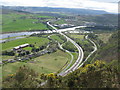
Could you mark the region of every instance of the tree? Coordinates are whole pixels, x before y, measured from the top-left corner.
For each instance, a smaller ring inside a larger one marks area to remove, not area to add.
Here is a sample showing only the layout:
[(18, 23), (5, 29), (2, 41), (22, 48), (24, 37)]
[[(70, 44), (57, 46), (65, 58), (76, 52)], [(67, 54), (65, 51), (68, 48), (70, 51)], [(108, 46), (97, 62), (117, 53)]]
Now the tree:
[(28, 51), (26, 51), (27, 56), (29, 54), (31, 53)]
[(41, 81), (40, 79), (37, 79), (38, 75), (35, 71), (26, 66), (21, 66), (23, 67), (20, 67), (16, 73), (17, 74), (12, 74), (7, 77), (7, 78), (3, 80), (3, 88), (36, 88), (39, 83), (40, 85)]
[(13, 56), (15, 55), (14, 51), (6, 51), (6, 50), (2, 52), (2, 55), (6, 55)]

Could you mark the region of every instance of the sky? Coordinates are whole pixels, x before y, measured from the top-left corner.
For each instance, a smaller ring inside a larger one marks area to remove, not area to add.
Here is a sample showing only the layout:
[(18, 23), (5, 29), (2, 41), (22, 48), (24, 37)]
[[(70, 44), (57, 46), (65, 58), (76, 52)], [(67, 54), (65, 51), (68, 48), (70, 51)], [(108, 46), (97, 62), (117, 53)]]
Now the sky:
[(0, 0), (0, 5), (16, 6), (30, 6), (45, 7), (57, 7), (70, 8), (74, 8), (89, 9), (98, 10), (102, 10), (113, 13), (117, 13), (118, 11), (118, 0)]

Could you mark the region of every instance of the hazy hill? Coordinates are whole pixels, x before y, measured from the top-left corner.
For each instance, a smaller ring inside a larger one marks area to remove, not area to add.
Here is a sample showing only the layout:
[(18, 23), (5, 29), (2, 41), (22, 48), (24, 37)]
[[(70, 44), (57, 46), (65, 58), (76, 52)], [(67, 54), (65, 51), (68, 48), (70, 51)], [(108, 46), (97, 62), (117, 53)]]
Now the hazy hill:
[(94, 22), (100, 25), (105, 24), (112, 25), (110, 26), (115, 25), (119, 24), (118, 23), (118, 15), (116, 14), (103, 14), (101, 15), (78, 15), (78, 20), (86, 21), (90, 22)]
[(83, 14), (91, 15), (104, 14), (105, 14), (109, 13), (101, 10), (96, 10), (86, 9), (82, 9), (68, 8), (59, 8), (45, 7), (28, 7), (14, 6), (3, 6), (1, 7), (7, 9), (20, 10), (30, 12), (38, 13), (41, 12), (48, 12), (61, 13), (77, 14), (85, 15)]

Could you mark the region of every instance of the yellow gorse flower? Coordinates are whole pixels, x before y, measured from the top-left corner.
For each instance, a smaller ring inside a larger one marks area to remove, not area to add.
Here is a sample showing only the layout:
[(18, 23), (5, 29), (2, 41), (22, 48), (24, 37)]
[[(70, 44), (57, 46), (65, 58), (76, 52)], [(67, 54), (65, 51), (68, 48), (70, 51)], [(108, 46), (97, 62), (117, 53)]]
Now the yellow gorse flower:
[(53, 73), (51, 73), (47, 75), (49, 77), (56, 78), (55, 74)]
[(10, 74), (7, 76), (14, 76), (14, 74)]

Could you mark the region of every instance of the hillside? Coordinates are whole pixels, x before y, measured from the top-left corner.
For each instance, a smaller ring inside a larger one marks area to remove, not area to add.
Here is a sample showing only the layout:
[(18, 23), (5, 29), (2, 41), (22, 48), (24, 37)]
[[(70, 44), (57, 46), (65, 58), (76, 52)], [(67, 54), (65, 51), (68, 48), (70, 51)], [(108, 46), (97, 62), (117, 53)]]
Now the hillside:
[(97, 24), (101, 26), (105, 24), (106, 25), (112, 26), (116, 25), (117, 27), (118, 23), (118, 15), (116, 14), (104, 14), (100, 15), (83, 15), (85, 16), (81, 15), (78, 15), (78, 20), (90, 22), (95, 23), (97, 23), (93, 25), (96, 25)]
[[(29, 68), (25, 66), (19, 68), (19, 70), (15, 73), (17, 74), (12, 74), (7, 77), (7, 78), (3, 80), (3, 88), (59, 88), (64, 88), (68, 89), (73, 88), (77, 89), (86, 88), (120, 88), (120, 84), (119, 79), (120, 72), (118, 71), (117, 67), (112, 65), (113, 64), (106, 64), (105, 62), (96, 60), (93, 64), (89, 64), (84, 66), (64, 77), (58, 76), (56, 74), (52, 73), (48, 74), (44, 74), (44, 73), (39, 75), (39, 74)], [(46, 84), (41, 86), (39, 86), (43, 83), (42, 82)], [(46, 81), (47, 79), (47, 83), (45, 83)]]
[[(120, 51), (118, 44), (119, 41), (120, 43), (120, 39), (118, 39), (118, 35), (120, 34), (120, 31), (119, 31), (112, 34), (107, 43), (101, 43), (100, 47), (98, 50), (96, 57), (92, 63), (88, 64), (87, 63), (81, 67), (67, 75), (63, 77), (61, 76), (57, 76), (57, 73), (51, 73), (47, 74), (43, 73), (38, 73), (31, 68), (26, 65), (23, 66), (19, 68), (15, 74), (11, 74), (6, 77), (3, 81), (3, 88), (17, 88), (38, 88), (69, 88), (67, 89), (74, 88), (120, 88), (120, 82), (119, 78), (120, 74), (119, 70), (120, 68), (120, 64), (117, 60), (119, 59), (117, 58)], [(99, 40), (95, 39), (96, 42)], [(42, 84), (44, 85), (40, 86)], [(92, 37), (94, 37), (93, 35)], [(48, 58), (47, 60), (49, 60)], [(63, 58), (62, 60), (64, 60)], [(47, 83), (46, 81), (47, 79)], [(42, 83), (46, 83), (44, 84)]]
[(97, 54), (96, 59), (97, 61), (97, 59), (100, 60), (104, 60), (108, 62), (111, 62), (113, 60), (118, 60), (118, 56), (120, 55), (120, 47), (119, 46), (120, 38), (117, 37), (120, 35), (120, 31), (115, 32), (111, 37), (110, 37), (108, 42), (106, 44), (102, 45), (102, 48), (101, 46)]

